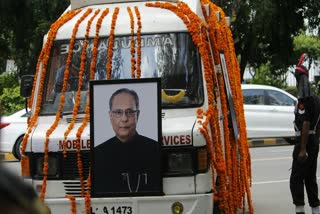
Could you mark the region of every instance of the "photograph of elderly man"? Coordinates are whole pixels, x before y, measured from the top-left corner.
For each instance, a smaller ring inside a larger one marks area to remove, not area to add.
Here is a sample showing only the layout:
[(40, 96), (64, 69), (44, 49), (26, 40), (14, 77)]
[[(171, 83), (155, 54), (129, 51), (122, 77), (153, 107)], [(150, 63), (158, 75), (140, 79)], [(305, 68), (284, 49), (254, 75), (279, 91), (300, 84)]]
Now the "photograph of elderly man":
[(160, 160), (161, 148), (159, 142), (146, 136), (140, 134), (137, 130), (137, 125), (139, 120), (139, 116), (144, 113), (140, 108), (139, 103), (139, 97), (136, 91), (128, 88), (119, 88), (110, 96), (108, 104), (105, 108), (108, 112), (106, 120), (110, 120), (114, 136), (94, 147), (94, 182), (93, 186), (96, 191), (104, 193), (149, 193), (161, 191), (161, 173)]

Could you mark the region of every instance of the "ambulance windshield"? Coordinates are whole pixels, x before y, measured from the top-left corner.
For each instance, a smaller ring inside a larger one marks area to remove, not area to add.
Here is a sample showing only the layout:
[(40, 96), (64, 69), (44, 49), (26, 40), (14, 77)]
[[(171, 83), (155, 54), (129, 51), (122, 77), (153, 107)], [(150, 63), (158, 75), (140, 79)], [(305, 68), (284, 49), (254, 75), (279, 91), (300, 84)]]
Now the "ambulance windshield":
[[(162, 99), (162, 108), (175, 108), (196, 107), (201, 105), (204, 100), (200, 58), (199, 54), (188, 33), (169, 33), (163, 34), (141, 35), (141, 78), (146, 78), (161, 77)], [(58, 109), (62, 89), (67, 58), (70, 44), (69, 41), (64, 40), (62, 41), (56, 41), (53, 46), (46, 76), (41, 113), (43, 115), (55, 114)], [(65, 96), (64, 113), (72, 112), (75, 102), (78, 86), (81, 85), (81, 95), (79, 113), (83, 113), (86, 105), (90, 78), (90, 67), (94, 57), (92, 56), (94, 39), (92, 38), (88, 42), (86, 57), (85, 69), (80, 82), (79, 74), (83, 40), (76, 40), (73, 50), (72, 61), (70, 65), (68, 81)], [(131, 67), (132, 55), (130, 43), (130, 36), (114, 37), (114, 44), (112, 62), (111, 79), (132, 79), (132, 71)], [(106, 79), (106, 63), (108, 60), (108, 46), (109, 38), (105, 38), (101, 37), (98, 44), (94, 77), (95, 80), (102, 80)], [(137, 46), (135, 49), (135, 61), (138, 61), (137, 55)]]

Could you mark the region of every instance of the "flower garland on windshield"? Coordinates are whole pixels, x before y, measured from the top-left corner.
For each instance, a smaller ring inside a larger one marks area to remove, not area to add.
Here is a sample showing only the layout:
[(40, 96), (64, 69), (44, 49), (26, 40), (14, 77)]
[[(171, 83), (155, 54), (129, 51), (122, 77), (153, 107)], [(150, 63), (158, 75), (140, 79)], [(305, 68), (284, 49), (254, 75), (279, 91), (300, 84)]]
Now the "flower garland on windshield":
[(68, 54), (65, 71), (64, 74), (64, 79), (62, 89), (62, 94), (60, 98), (59, 104), (54, 123), (51, 126), (47, 131), (46, 134), (46, 138), (44, 144), (45, 149), (44, 150), (44, 156), (43, 177), (43, 182), (41, 191), (40, 196), (41, 199), (44, 200), (46, 191), (47, 175), (48, 171), (48, 163), (49, 155), (48, 157), (49, 147), (49, 138), (50, 136), (56, 128), (57, 127), (61, 117), (61, 113), (63, 109), (64, 103), (64, 96), (67, 89), (67, 85), (70, 67), (72, 58), (72, 54), (75, 41), (76, 34), (78, 30), (78, 28), (81, 22), (93, 11), (90, 7), (80, 18), (76, 23), (73, 29), (72, 36), (69, 45), (69, 49)]
[[(73, 128), (75, 123), (76, 117), (79, 109), (81, 96), (81, 90), (83, 83), (83, 72), (84, 74), (86, 60), (87, 52), (88, 39), (91, 26), (92, 23), (95, 18), (100, 11), (101, 10), (96, 10), (94, 14), (89, 20), (87, 24), (85, 37), (84, 42), (82, 48), (81, 58), (79, 74), (79, 80), (77, 92), (76, 97), (75, 105), (73, 109), (73, 115), (72, 120), (67, 130), (64, 135), (64, 152), (65, 150), (65, 142), (68, 135)], [(81, 196), (84, 197), (84, 186), (83, 169), (83, 165), (81, 157), (80, 149), (80, 139), (77, 138), (76, 144), (77, 162), (78, 171), (80, 179), (81, 192)]]
[(135, 78), (136, 63), (135, 56), (135, 48), (134, 31), (134, 18), (130, 7), (127, 7), (127, 9), (130, 19), (131, 34), (130, 43), (131, 62), (131, 77), (134, 78)]
[(134, 9), (135, 9), (135, 13), (137, 17), (138, 30), (137, 31), (137, 39), (138, 43), (137, 52), (137, 64), (136, 68), (137, 78), (140, 79), (141, 75), (141, 30), (142, 28), (141, 17), (138, 7), (135, 6)]
[[(137, 52), (135, 49), (135, 45), (136, 43), (134, 39), (134, 18), (130, 7), (127, 7), (127, 9), (130, 19), (131, 34), (130, 43), (131, 63), (131, 77), (134, 78), (138, 78), (138, 80), (141, 76), (141, 27), (142, 29), (141, 18), (140, 13), (138, 7), (135, 6), (134, 8), (137, 19), (137, 23), (138, 27), (137, 32)], [(137, 61), (136, 58), (136, 52), (137, 54)]]
[[(102, 13), (98, 19), (96, 25), (96, 31), (93, 43), (92, 57), (90, 67), (90, 80), (94, 79), (95, 70), (96, 66), (98, 49), (99, 37), (101, 27), (103, 19), (107, 16), (109, 12), (109, 8), (106, 8)], [(86, 127), (89, 121), (90, 115), (90, 90), (88, 90), (88, 97), (85, 110), (85, 115), (81, 125), (78, 129), (77, 132), (76, 137), (77, 135), (77, 142), (79, 139), (79, 142), (85, 127)], [(91, 212), (90, 206), (91, 202), (91, 200), (90, 193), (91, 189), (90, 168), (89, 170), (89, 174), (87, 180), (87, 191), (85, 197), (86, 214), (90, 214)]]
[(108, 52), (106, 69), (107, 75), (106, 74), (107, 80), (109, 80), (111, 79), (112, 63), (113, 54), (114, 40), (114, 35), (116, 22), (118, 14), (120, 9), (117, 7), (116, 7), (113, 14), (112, 19), (111, 27), (109, 35), (109, 37)]
[(79, 109), (80, 105), (81, 93), (81, 89), (83, 85), (83, 78), (80, 77), (82, 77), (84, 73), (86, 60), (87, 56), (87, 52), (88, 40), (90, 30), (92, 22), (100, 11), (100, 9), (97, 9), (94, 14), (90, 19), (87, 24), (86, 32), (84, 40), (82, 47), (81, 59), (80, 66), (79, 75), (78, 73), (79, 79), (78, 86), (77, 90), (75, 103), (72, 114), (72, 120), (64, 134), (63, 149), (63, 153), (65, 158), (66, 156), (66, 141), (67, 137), (73, 128), (76, 121), (76, 119)]

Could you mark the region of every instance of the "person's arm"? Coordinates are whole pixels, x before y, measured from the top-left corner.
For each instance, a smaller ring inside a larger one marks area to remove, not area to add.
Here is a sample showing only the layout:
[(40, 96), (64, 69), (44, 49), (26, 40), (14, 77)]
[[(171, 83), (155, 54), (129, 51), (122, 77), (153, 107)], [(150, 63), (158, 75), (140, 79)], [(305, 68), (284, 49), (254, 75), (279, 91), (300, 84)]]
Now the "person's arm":
[(300, 146), (300, 150), (298, 156), (298, 160), (305, 161), (307, 159), (308, 155), (306, 150), (306, 146), (308, 141), (310, 126), (310, 122), (306, 120), (303, 123), (301, 133)]

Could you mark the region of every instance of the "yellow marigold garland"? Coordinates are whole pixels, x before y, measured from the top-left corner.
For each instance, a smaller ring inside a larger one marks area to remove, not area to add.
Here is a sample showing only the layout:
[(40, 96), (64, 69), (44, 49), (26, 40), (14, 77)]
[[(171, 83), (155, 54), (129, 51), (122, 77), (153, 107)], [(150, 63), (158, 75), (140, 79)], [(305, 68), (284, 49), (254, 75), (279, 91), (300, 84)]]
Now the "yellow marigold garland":
[(107, 80), (110, 80), (111, 77), (112, 65), (113, 50), (114, 44), (114, 35), (116, 22), (118, 14), (120, 9), (117, 7), (116, 7), (113, 14), (112, 19), (111, 27), (109, 36), (108, 53), (107, 59), (108, 59), (106, 67), (107, 76), (106, 74)]

